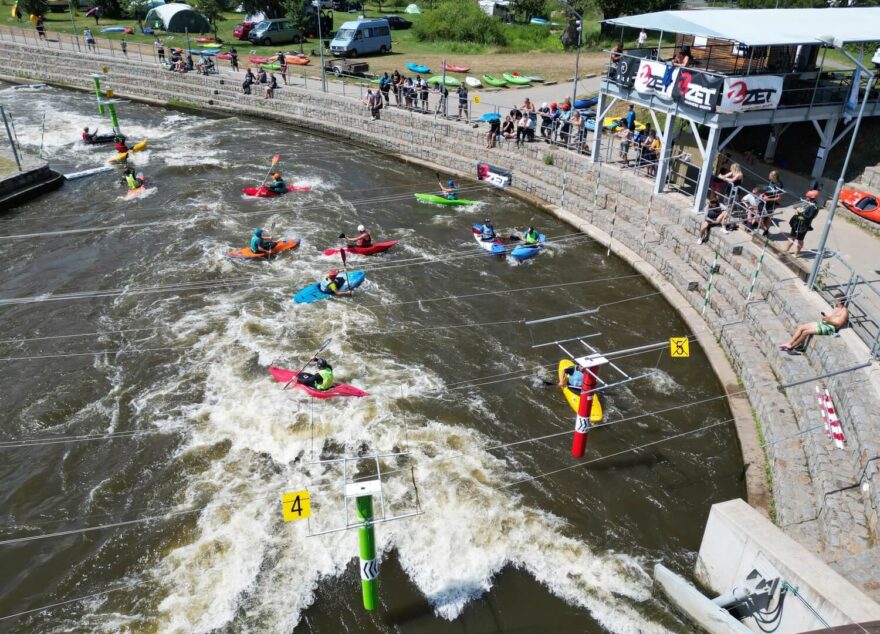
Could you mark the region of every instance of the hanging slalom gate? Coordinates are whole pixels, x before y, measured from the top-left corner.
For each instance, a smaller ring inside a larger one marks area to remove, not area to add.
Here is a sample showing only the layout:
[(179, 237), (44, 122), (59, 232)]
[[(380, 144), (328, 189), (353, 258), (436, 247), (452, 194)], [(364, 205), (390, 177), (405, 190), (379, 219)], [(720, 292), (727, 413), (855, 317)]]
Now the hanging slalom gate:
[[(379, 565), (376, 555), (374, 525), (422, 514), (413, 468), (402, 468), (398, 465), (383, 470), (383, 463), (387, 461), (401, 462), (408, 457), (409, 453), (392, 453), (353, 458), (341, 458), (316, 461), (309, 464), (321, 466), (325, 470), (341, 466), (341, 485), (318, 484), (306, 490), (282, 494), (282, 510), (285, 521), (306, 519), (309, 537), (356, 529), (358, 533), (359, 551), (359, 567), (364, 608), (369, 611), (375, 610), (379, 603), (378, 587)], [(411, 487), (399, 500), (387, 499), (384, 485), (388, 477), (393, 474), (410, 483)], [(318, 515), (331, 514), (335, 506), (340, 521), (323, 530), (313, 531), (312, 505), (318, 510)], [(326, 495), (314, 496), (314, 491), (327, 490)]]

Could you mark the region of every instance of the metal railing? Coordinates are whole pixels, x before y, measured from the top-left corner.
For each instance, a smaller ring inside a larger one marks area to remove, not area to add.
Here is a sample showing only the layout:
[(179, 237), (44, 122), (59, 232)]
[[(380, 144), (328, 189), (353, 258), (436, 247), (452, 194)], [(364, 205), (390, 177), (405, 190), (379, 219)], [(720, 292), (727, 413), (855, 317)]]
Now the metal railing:
[(868, 281), (862, 274), (857, 272), (837, 253), (830, 254), (826, 250), (826, 256), (831, 256), (823, 265), (815, 288), (832, 306), (838, 294), (846, 298), (849, 314), (848, 325), (868, 347), (872, 358), (876, 359), (880, 358), (880, 287), (877, 282)]

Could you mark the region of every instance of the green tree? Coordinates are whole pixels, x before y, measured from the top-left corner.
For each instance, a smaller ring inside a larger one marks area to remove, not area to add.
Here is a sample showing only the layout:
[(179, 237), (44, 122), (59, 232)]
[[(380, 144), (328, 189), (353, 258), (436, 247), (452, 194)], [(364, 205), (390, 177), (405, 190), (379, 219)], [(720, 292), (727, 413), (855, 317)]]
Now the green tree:
[(218, 34), (218, 30), (217, 23), (226, 20), (223, 13), (226, 9), (226, 4), (225, 0), (198, 0), (196, 7), (201, 14), (206, 18), (211, 26), (213, 34), (216, 40)]
[(240, 4), (247, 14), (263, 13), (268, 19), (279, 18), (284, 15), (284, 9), (281, 0), (242, 0)]
[(285, 15), (286, 19), (290, 21), (294, 29), (297, 33), (301, 52), (303, 51), (303, 43), (311, 29), (314, 22), (316, 20), (315, 13), (309, 10), (310, 7), (306, 4), (306, 0), (285, 0), (284, 5)]
[(425, 12), (421, 19), (414, 24), (413, 28), (416, 38), (423, 41), (450, 41), (503, 46), (507, 40), (500, 21), (496, 18), (489, 16), (481, 10), (478, 4), (472, 0), (445, 0), (440, 2), (435, 10)]
[(94, 0), (92, 5), (101, 9), (101, 18), (111, 18), (116, 19), (122, 17), (123, 11), (118, 0)]
[(527, 22), (533, 17), (546, 17), (547, 13), (546, 0), (514, 0), (510, 6), (515, 19), (523, 22)]
[(144, 19), (148, 11), (148, 0), (129, 0), (123, 5), (123, 9), (126, 15), (139, 21)]
[[(625, 15), (632, 15), (678, 9), (681, 4), (681, 0), (572, 0), (571, 5), (580, 13), (585, 16), (592, 14), (596, 8), (601, 12), (604, 20), (612, 19)], [(602, 34), (608, 35), (612, 34), (620, 28), (606, 23), (601, 23)]]
[(48, 4), (47, 0), (19, 0), (18, 7), (25, 19), (28, 15), (44, 15), (48, 10)]

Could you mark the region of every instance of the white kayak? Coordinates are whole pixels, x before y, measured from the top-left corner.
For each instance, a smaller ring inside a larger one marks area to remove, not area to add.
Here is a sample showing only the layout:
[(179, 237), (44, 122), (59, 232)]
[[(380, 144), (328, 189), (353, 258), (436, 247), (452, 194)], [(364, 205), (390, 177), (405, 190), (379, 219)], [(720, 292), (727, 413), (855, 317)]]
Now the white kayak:
[(471, 76), (465, 77), (465, 83), (469, 86), (475, 88), (482, 87), (482, 82), (478, 78)]
[(482, 237), (482, 225), (472, 225), (472, 233), (475, 240), (481, 248), (494, 255), (503, 255), (507, 252), (504, 246), (496, 236), (493, 240), (484, 240)]

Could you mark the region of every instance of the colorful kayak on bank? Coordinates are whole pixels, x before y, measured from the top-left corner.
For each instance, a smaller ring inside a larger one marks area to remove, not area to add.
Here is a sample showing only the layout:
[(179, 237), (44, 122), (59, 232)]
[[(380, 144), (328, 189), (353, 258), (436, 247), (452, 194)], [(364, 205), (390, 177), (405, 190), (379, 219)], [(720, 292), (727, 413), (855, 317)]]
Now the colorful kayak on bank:
[(448, 206), (460, 206), (474, 204), (478, 202), (478, 201), (464, 199), (449, 199), (444, 196), (434, 194), (422, 193), (414, 193), (415, 198), (422, 202)]
[[(461, 82), (457, 79), (453, 77), (447, 75), (445, 79), (445, 85), (451, 87), (457, 87), (461, 85)], [(427, 84), (440, 84), (444, 83), (444, 77), (439, 75), (438, 76), (434, 76), (427, 80)]]
[(506, 249), (497, 236), (491, 240), (484, 240), (482, 237), (482, 225), (472, 225), (472, 235), (481, 248), (494, 255), (503, 255), (506, 253)]
[(279, 240), (274, 248), (268, 253), (255, 253), (248, 247), (231, 250), (226, 253), (226, 257), (231, 259), (250, 260), (266, 260), (278, 254), (298, 248), (300, 241), (299, 239), (293, 239), (289, 240)]
[(412, 72), (420, 74), (425, 74), (430, 73), (430, 68), (426, 66), (421, 65), (411, 62), (406, 62), (406, 68)]
[(545, 235), (541, 233), (538, 233), (538, 243), (533, 245), (527, 245), (523, 243), (518, 244), (510, 253), (509, 256), (518, 261), (523, 261), (534, 257), (540, 253), (544, 245)]
[[(325, 399), (337, 397), (363, 397), (368, 396), (368, 393), (352, 385), (343, 383), (337, 384), (326, 390), (318, 390), (293, 380), (290, 384), (294, 388), (302, 390), (314, 398)], [(296, 377), (295, 371), (274, 366), (269, 367), (270, 373), (276, 381), (286, 384)]]
[[(334, 297), (336, 295), (322, 292), (319, 283), (314, 283), (302, 289), (294, 295), (293, 301), (297, 303), (310, 303)], [(346, 278), (346, 281), (339, 290), (344, 291), (351, 290), (360, 286), (363, 282), (366, 275), (365, 271), (359, 270), (354, 271), (349, 271), (347, 275), (341, 272), (340, 277)]]
[[(577, 415), (580, 401), (580, 393), (574, 391), (567, 386), (567, 382), (564, 382), (565, 387), (562, 388), (563, 395), (570, 406)], [(600, 423), (603, 418), (603, 410), (597, 393), (594, 393), (591, 406), (590, 417), (590, 423)], [(575, 365), (574, 362), (568, 359), (564, 359), (559, 362), (558, 369), (558, 378), (561, 380), (566, 369)]]
[[(282, 195), (277, 192), (270, 190), (266, 185), (261, 187), (246, 187), (242, 188), (242, 192), (245, 196), (250, 197), (268, 198)], [(305, 185), (287, 185), (287, 192), (298, 192), (309, 191), (312, 187)]]
[(450, 64), (445, 64), (444, 68), (447, 72), (462, 73), (466, 73), (472, 69), (469, 67), (458, 66)]
[(863, 191), (851, 189), (841, 189), (839, 200), (844, 207), (851, 212), (866, 219), (880, 224), (880, 197)]
[(508, 83), (516, 85), (527, 85), (531, 83), (531, 80), (527, 77), (521, 76), (516, 73), (503, 73), (502, 76)]
[(384, 252), (396, 245), (399, 241), (394, 241), (378, 242), (365, 247), (355, 246), (348, 246), (340, 248), (328, 248), (323, 251), (323, 255), (327, 256), (338, 255), (342, 249), (348, 254), (355, 255), (371, 255)]
[(501, 87), (505, 86), (507, 82), (503, 79), (499, 79), (493, 76), (487, 75), (482, 75), (482, 79), (483, 83), (489, 86), (496, 87)]

